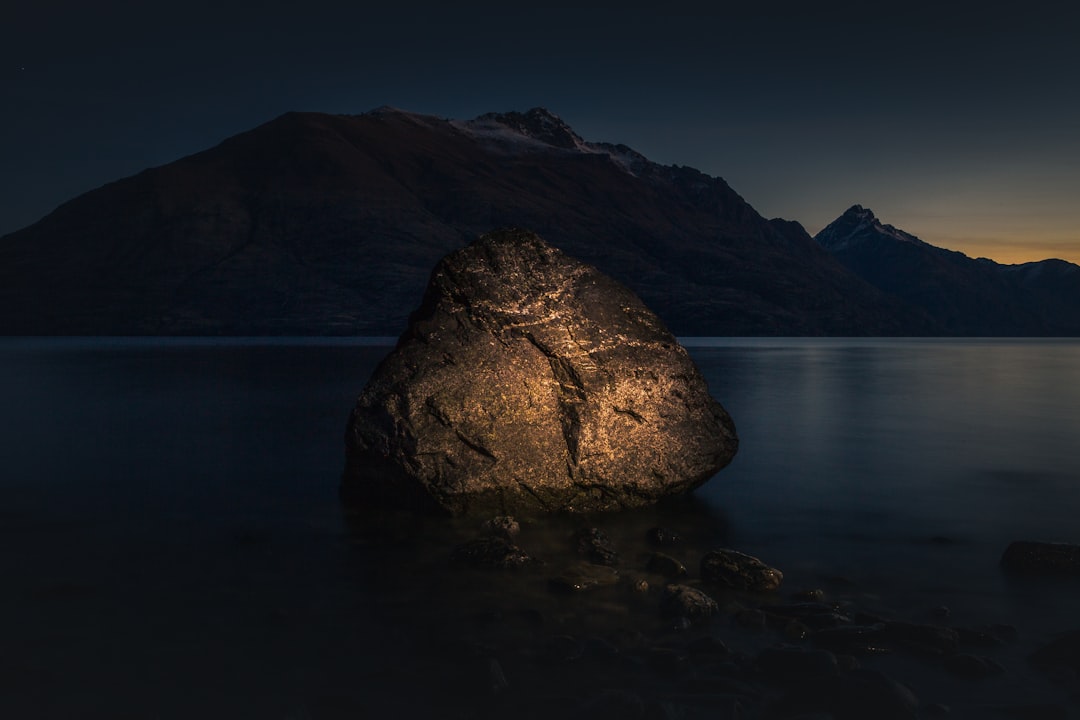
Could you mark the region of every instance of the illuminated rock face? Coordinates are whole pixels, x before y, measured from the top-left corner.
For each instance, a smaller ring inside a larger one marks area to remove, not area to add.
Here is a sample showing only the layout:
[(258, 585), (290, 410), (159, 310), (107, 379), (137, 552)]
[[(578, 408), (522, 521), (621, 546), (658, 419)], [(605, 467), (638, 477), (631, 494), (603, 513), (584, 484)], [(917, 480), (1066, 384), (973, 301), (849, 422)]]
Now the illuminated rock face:
[(442, 260), (434, 270), (424, 298), (396, 348), (376, 370), (352, 412), (346, 432), (347, 461), (342, 484), (343, 498), (358, 505), (401, 505), (453, 514), (579, 512), (638, 507), (699, 486), (732, 460), (738, 444), (732, 419), (709, 394), (705, 381), (685, 351), (660, 321), (632, 292), (594, 268), (574, 260), (525, 230), (504, 230), (488, 234)]

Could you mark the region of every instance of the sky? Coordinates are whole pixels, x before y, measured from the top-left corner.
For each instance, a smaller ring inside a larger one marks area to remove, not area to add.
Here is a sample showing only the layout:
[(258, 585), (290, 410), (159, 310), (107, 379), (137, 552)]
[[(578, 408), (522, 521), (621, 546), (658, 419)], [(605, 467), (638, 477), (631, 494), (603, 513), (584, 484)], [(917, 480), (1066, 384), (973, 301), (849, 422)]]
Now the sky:
[(70, 198), (109, 182), (196, 152), (291, 110), (357, 114), (385, 105), (451, 118), (543, 106), (559, 115), (587, 140), (625, 143), (658, 163), (688, 165), (724, 179), (764, 216), (798, 220), (813, 234), (855, 203), (870, 208), (883, 220), (937, 245), (1009, 263), (1057, 257), (1080, 263), (1080, 21), (1080, 9), (1036, 0), (999, 9), (990, 4), (754, 2), (665, 3), (450, 3), (278, 2), (247, 3), (159, 0), (152, 2), (13, 0), (0, 13), (0, 235), (33, 223)]

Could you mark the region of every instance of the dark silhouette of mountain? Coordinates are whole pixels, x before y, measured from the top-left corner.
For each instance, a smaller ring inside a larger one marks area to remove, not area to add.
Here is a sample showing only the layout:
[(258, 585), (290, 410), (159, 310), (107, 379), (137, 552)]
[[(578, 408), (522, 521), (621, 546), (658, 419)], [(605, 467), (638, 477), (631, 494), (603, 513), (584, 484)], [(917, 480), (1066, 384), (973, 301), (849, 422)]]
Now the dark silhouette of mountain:
[(419, 301), (431, 270), (439, 258), (496, 227), (520, 226), (630, 286), (679, 335), (854, 335), (929, 334), (938, 329), (924, 314), (883, 293), (845, 269), (796, 223), (765, 220), (723, 181), (686, 167), (656, 165), (626, 146), (586, 142), (554, 114), (539, 108), (523, 113), (487, 114), (470, 121), (455, 121), (384, 108), (357, 116), (291, 112), (205, 151), (110, 184), (71, 200), (37, 223), (0, 239), (0, 332), (7, 334), (398, 334)]
[(933, 246), (891, 225), (881, 223), (869, 209), (856, 204), (816, 235), (815, 239), (848, 268), (883, 291), (923, 309), (941, 324), (946, 334), (961, 336), (1055, 336), (1080, 334), (1080, 266), (1060, 260), (1048, 260), (1018, 265), (1003, 265), (984, 258), (973, 259), (961, 253)]

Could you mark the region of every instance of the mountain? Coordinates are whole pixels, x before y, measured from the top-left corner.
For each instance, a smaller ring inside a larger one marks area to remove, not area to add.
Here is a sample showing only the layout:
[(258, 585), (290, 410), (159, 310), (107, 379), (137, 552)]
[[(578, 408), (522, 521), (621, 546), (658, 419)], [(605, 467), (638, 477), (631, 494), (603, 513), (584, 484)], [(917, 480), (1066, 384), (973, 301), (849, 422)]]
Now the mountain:
[(922, 309), (940, 323), (946, 335), (968, 336), (1072, 336), (1080, 334), (1080, 266), (1060, 260), (1048, 260), (1018, 265), (1003, 265), (984, 258), (973, 259), (961, 253), (933, 246), (891, 225), (881, 223), (869, 209), (856, 204), (815, 236), (816, 241), (846, 267), (884, 292)]
[(418, 301), (436, 260), (496, 227), (521, 226), (628, 285), (680, 335), (867, 335), (930, 334), (938, 328), (927, 316), (850, 273), (796, 223), (765, 220), (722, 180), (687, 167), (657, 165), (624, 145), (586, 142), (556, 115), (544, 109), (483, 115), (468, 122), (383, 108), (356, 116), (290, 112), (210, 149), (102, 187), (71, 200), (34, 225), (0, 238), (0, 334), (398, 334)]

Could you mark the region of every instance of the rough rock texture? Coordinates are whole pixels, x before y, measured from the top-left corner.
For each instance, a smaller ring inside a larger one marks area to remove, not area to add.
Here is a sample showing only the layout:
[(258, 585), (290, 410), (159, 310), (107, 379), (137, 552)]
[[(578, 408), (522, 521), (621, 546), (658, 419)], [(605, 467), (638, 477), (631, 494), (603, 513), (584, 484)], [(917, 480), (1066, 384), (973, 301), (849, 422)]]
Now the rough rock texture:
[(708, 552), (702, 557), (700, 568), (702, 578), (709, 582), (714, 582), (732, 589), (758, 591), (774, 591), (780, 586), (783, 576), (780, 571), (767, 565), (757, 558), (734, 550), (721, 549)]
[(661, 610), (664, 615), (676, 617), (685, 617), (696, 623), (704, 622), (719, 612), (719, 607), (715, 600), (699, 589), (681, 584), (668, 584), (665, 589), (665, 594), (661, 604)]
[(704, 380), (680, 344), (632, 292), (594, 268), (574, 260), (526, 230), (493, 231), (436, 265), (423, 301), (394, 351), (381, 363), (357, 401), (347, 427), (343, 498), (360, 504), (391, 503), (458, 514), (488, 512), (598, 511), (642, 506), (701, 485), (732, 459), (738, 443), (731, 417), (709, 394)]

